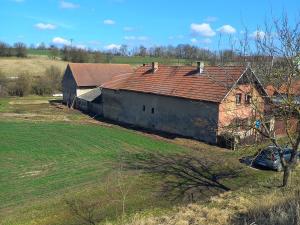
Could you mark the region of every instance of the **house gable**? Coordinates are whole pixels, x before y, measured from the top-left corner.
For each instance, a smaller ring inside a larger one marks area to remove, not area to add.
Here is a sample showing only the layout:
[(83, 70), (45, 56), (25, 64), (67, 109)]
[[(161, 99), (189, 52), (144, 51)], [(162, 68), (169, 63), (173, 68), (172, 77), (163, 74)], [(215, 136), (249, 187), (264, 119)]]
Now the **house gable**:
[(266, 92), (260, 82), (250, 68), (242, 74), (240, 78), (228, 93), (222, 101), (219, 106), (219, 134), (223, 132), (234, 120), (248, 120), (252, 118), (256, 115), (264, 113), (265, 107), (265, 102), (268, 97)]

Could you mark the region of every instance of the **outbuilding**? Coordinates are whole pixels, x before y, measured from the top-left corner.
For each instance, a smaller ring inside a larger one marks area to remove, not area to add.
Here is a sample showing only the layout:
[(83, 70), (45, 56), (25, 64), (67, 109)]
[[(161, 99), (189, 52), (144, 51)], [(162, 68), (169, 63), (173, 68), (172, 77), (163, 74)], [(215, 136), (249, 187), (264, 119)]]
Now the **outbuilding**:
[(125, 74), (132, 73), (133, 71), (131, 66), (127, 64), (107, 64), (85, 63), (70, 63), (67, 67), (63, 77), (62, 83), (63, 93), (63, 102), (70, 107), (75, 107), (77, 98), (78, 97), (85, 94), (102, 85), (106, 82), (111, 81), (114, 76)]

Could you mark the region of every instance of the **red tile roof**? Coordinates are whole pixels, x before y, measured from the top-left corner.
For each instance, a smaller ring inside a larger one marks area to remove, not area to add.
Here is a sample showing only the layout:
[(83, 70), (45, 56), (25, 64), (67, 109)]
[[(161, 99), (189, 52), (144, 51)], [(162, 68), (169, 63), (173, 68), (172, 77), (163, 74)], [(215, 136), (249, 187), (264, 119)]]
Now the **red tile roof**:
[(159, 65), (158, 70), (153, 73), (150, 65), (146, 65), (138, 68), (133, 74), (123, 79), (106, 83), (101, 87), (109, 89), (116, 89), (133, 91), (178, 97), (186, 98), (196, 100), (200, 100), (216, 102), (221, 102), (228, 92), (241, 76), (245, 72), (246, 68), (242, 66), (227, 66), (225, 67), (209, 66), (204, 67), (203, 73), (199, 74), (196, 69), (196, 67), (188, 66), (173, 66)]
[(110, 81), (113, 77), (118, 75), (131, 73), (134, 71), (133, 70), (130, 65), (126, 64), (109, 64), (77, 63), (70, 63), (69, 66), (71, 70), (75, 80), (78, 86), (100, 86), (104, 83)]
[(265, 87), (266, 93), (267, 91), (268, 96), (273, 96), (276, 92), (276, 88), (272, 85), (268, 85)]
[[(292, 81), (290, 88), (290, 94), (291, 94), (295, 95), (300, 96), (300, 80), (296, 80)], [(281, 94), (286, 94), (288, 90), (288, 88), (286, 84), (284, 84), (279, 88), (278, 92)]]

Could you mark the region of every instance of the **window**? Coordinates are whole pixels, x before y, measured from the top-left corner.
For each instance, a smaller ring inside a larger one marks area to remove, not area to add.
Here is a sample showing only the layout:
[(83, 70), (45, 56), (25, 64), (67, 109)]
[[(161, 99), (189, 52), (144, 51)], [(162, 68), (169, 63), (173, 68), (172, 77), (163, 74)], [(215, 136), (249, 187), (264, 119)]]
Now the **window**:
[(152, 108), (151, 111), (152, 114), (154, 114), (154, 108)]
[(250, 104), (252, 99), (252, 97), (249, 93), (245, 95), (245, 104)]
[(146, 108), (145, 104), (144, 106), (143, 104), (143, 110), (145, 113)]
[(241, 102), (242, 94), (236, 94), (236, 103), (237, 105), (241, 104)]

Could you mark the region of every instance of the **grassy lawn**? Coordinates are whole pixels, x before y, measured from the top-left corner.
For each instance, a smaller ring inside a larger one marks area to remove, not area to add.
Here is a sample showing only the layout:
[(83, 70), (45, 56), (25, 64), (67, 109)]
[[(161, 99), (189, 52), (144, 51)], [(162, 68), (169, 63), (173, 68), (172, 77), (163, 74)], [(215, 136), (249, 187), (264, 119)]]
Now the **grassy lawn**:
[[(48, 103), (49, 98), (32, 96), (25, 98), (14, 98), (0, 99), (0, 224), (73, 224), (79, 221), (69, 212), (64, 199), (79, 199), (89, 202), (100, 202), (96, 210), (98, 216), (105, 220), (115, 220), (122, 215), (122, 192), (127, 191), (125, 214), (148, 210), (167, 209), (177, 204), (183, 204), (183, 200), (174, 200), (165, 195), (167, 190), (162, 191), (162, 187), (166, 184), (166, 180), (177, 181), (177, 177), (157, 173), (154, 169), (155, 164), (170, 163), (180, 161), (182, 156), (192, 159), (199, 159), (214, 163), (210, 168), (213, 172), (218, 173), (228, 169), (240, 171), (240, 175), (222, 179), (221, 182), (230, 189), (235, 190), (249, 185), (249, 176), (252, 185), (260, 182), (275, 173), (270, 171), (260, 171), (249, 168), (239, 163), (238, 158), (245, 154), (241, 152), (233, 152), (194, 141), (182, 139), (168, 139), (154, 135), (147, 134), (100, 122), (96, 122), (90, 118), (76, 111), (58, 108)], [(221, 190), (203, 190), (200, 195), (200, 199), (217, 193)], [(151, 170), (142, 172), (140, 164)], [(152, 161), (157, 154), (157, 160)], [(205, 175), (207, 171), (200, 171)]]

